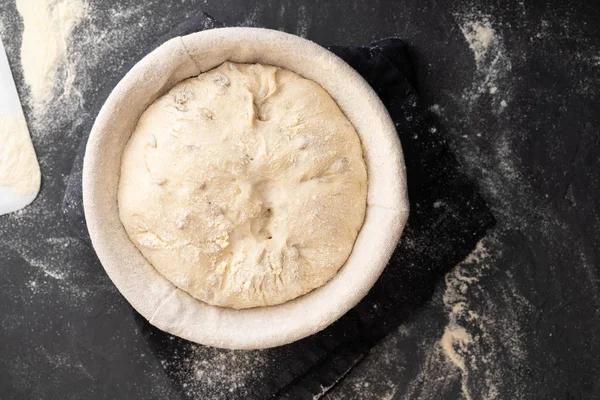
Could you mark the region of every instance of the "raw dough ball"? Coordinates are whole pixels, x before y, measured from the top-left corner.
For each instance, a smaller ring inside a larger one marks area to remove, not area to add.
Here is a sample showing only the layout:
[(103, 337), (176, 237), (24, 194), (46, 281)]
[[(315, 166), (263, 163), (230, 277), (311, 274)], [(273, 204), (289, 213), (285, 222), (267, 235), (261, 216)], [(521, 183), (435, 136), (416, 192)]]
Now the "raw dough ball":
[(276, 305), (298, 297), (324, 284), (334, 276), (349, 256), (365, 215), (367, 179), (360, 141), (354, 128), (325, 90), (317, 84), (285, 69), (270, 66), (226, 63), (217, 68), (180, 83), (156, 101), (144, 112), (123, 153), (118, 198), (120, 217), (129, 236), (142, 253), (163, 276), (196, 298), (212, 305), (236, 308)]

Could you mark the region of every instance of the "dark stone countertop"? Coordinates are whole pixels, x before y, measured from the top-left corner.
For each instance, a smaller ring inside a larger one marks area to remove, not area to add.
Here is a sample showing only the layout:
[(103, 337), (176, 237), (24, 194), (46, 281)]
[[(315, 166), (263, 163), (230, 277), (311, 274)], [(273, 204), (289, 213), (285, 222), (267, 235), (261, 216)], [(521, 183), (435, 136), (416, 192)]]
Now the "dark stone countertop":
[[(158, 357), (142, 337), (138, 318), (105, 274), (93, 251), (72, 235), (59, 209), (85, 118), (98, 91), (115, 76), (120, 66), (137, 58), (136, 43), (146, 41), (200, 9), (229, 25), (258, 26), (284, 30), (324, 44), (365, 44), (388, 35), (403, 38), (412, 46), (417, 61), (419, 90), (451, 144), (452, 149), (489, 204), (498, 221), (473, 255), (439, 283), (430, 301), (378, 346), (325, 397), (331, 399), (421, 399), (456, 398), (467, 393), (472, 399), (600, 398), (600, 93), (600, 6), (597, 2), (457, 1), (286, 1), (269, 3), (252, 0), (149, 2), (89, 0), (89, 17), (73, 31), (69, 49), (58, 76), (70, 69), (76, 74), (70, 91), (62, 80), (56, 80), (54, 100), (44, 108), (24, 107), (43, 174), (43, 187), (37, 200), (23, 211), (0, 217), (0, 353), (0, 398), (161, 398), (240, 398), (237, 385), (260, 365), (252, 353), (234, 353), (213, 349)], [(22, 98), (28, 97), (19, 62), (22, 24), (13, 1), (3, 1), (0, 10), (0, 29)], [(183, 363), (194, 363), (195, 376), (180, 377), (185, 386), (175, 386), (165, 372)], [(442, 341), (454, 343), (454, 351), (443, 351)]]

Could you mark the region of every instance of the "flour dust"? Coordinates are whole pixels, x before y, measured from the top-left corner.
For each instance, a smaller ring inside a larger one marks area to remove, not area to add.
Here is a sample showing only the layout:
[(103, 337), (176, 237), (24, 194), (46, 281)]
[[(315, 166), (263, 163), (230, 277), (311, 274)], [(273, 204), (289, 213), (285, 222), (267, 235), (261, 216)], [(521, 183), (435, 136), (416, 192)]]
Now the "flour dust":
[(219, 349), (188, 343), (184, 349), (160, 360), (162, 367), (181, 387), (181, 391), (185, 398), (196, 399), (209, 399), (219, 400), (243, 398), (248, 398), (251, 394), (246, 386), (246, 382), (255, 382), (267, 378), (265, 365), (269, 362), (268, 351), (236, 351)]
[[(21, 64), (25, 81), (29, 87), (30, 99), (36, 112), (51, 100), (56, 85), (60, 86), (60, 82), (64, 82), (63, 89), (69, 92), (73, 82), (73, 66), (64, 63), (70, 41), (71, 32), (88, 14), (87, 5), (79, 0), (61, 0), (57, 1), (49, 0), (16, 0), (17, 9), (22, 18), (24, 28), (22, 36), (21, 54)], [(66, 80), (56, 80), (59, 65), (65, 67)]]
[(473, 79), (471, 88), (467, 89), (463, 95), (471, 103), (475, 102), (483, 93), (489, 93), (492, 97), (497, 110), (500, 102), (505, 100), (496, 98), (505, 94), (510, 88), (501, 85), (502, 81), (510, 73), (512, 65), (501, 37), (492, 24), (492, 16), (473, 13), (457, 13), (455, 15), (462, 33), (472, 52), (476, 65), (476, 69)]

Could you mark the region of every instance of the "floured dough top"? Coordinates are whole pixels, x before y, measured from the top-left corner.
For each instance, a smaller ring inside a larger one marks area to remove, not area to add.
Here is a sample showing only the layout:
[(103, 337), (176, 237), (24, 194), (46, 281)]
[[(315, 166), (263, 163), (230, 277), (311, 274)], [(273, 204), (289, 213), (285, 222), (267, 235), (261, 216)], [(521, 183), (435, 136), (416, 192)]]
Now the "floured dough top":
[(317, 84), (285, 69), (257, 64), (237, 64), (227, 62), (215, 69), (181, 82), (152, 104), (142, 115), (123, 153), (118, 198), (120, 218), (130, 238), (142, 253), (158, 271), (178, 287), (209, 304), (237, 309), (280, 304), (304, 294), (324, 284), (334, 276), (349, 256), (365, 215), (367, 188), (367, 178), (360, 141), (354, 128), (325, 90)]
[(40, 187), (41, 175), (34, 148), (33, 147), (26, 122), (22, 115), (17, 116), (10, 114), (0, 114), (0, 188), (6, 188), (16, 195), (35, 195), (38, 191)]

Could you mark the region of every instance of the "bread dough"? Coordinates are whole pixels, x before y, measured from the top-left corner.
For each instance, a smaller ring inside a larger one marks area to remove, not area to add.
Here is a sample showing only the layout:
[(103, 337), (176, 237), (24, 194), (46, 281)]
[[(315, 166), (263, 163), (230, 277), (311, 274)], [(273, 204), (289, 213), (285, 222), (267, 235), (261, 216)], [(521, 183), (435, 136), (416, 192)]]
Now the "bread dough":
[(118, 194), (119, 216), (130, 238), (145, 257), (167, 279), (196, 298), (210, 304), (238, 309), (279, 304), (300, 296), (324, 284), (334, 276), (349, 256), (366, 213), (367, 177), (360, 141), (354, 128), (327, 92), (317, 84), (285, 69), (259, 64), (239, 64), (227, 62), (217, 68), (181, 82), (153, 103), (142, 115), (123, 153)]

